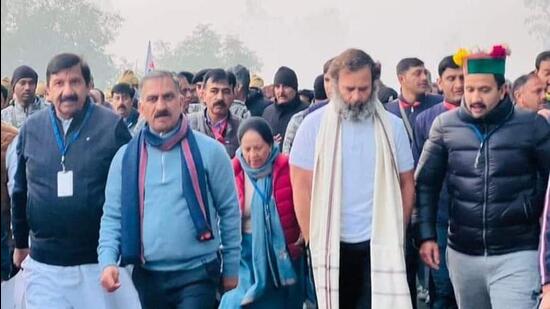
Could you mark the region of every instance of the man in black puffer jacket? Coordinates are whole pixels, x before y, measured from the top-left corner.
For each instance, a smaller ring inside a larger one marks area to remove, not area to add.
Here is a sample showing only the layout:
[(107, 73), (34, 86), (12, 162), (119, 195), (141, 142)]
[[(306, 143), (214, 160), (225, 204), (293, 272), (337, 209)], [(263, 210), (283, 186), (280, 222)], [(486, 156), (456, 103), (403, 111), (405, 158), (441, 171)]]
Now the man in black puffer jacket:
[(419, 161), (416, 177), (417, 185), (418, 237), (422, 243), (420, 253), (423, 260), (432, 268), (438, 268), (440, 259), (436, 241), (435, 225), (438, 201), (442, 181), (447, 176), (450, 204), (449, 208), (448, 265), (459, 308), (533, 308), (536, 303), (535, 293), (540, 287), (538, 278), (537, 253), (540, 231), (539, 220), (543, 207), (544, 192), (550, 167), (550, 127), (544, 119), (533, 112), (516, 109), (504, 91), (504, 70), (505, 52), (500, 53), (497, 45), (490, 54), (468, 56), (464, 65), (465, 81), (464, 99), (461, 108), (437, 116)]

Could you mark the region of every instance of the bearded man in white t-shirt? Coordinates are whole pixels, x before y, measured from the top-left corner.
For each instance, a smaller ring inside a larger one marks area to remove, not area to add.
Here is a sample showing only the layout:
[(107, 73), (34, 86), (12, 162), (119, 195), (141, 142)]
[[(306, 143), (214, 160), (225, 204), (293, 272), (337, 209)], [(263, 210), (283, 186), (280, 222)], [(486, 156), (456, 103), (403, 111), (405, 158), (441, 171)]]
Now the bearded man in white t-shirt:
[(412, 308), (406, 278), (403, 248), (403, 230), (409, 220), (414, 200), (413, 160), (408, 138), (402, 121), (384, 110), (376, 94), (375, 81), (379, 79), (380, 70), (371, 57), (361, 50), (348, 49), (333, 60), (329, 70), (333, 89), (329, 104), (311, 113), (298, 129), (290, 157), (291, 176), (296, 214), (305, 239), (309, 242), (319, 308)]

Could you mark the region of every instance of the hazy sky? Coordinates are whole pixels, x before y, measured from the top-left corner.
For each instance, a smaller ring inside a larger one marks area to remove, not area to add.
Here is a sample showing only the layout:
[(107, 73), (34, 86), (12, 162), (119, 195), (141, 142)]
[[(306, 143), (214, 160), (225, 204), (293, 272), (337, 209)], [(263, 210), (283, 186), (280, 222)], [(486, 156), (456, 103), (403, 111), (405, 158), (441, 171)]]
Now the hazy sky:
[[(163, 40), (174, 43), (181, 41), (199, 23), (209, 23), (217, 33), (238, 35), (245, 45), (256, 52), (264, 64), (261, 75), (267, 83), (271, 83), (276, 69), (283, 64), (293, 68), (298, 75), (300, 88), (311, 88), (316, 75), (321, 74), (323, 62), (350, 47), (360, 48), (382, 63), (382, 78), (388, 85), (397, 86), (394, 67), (401, 58), (416, 56), (424, 61), (433, 74), (437, 76), (437, 65), (441, 58), (454, 52), (459, 47), (479, 47), (488, 48), (495, 43), (507, 43), (513, 52), (507, 63), (507, 77), (513, 79), (533, 69), (535, 56), (542, 50), (542, 44), (529, 34), (525, 21), (529, 13), (524, 7), (523, 0), (464, 0), (460, 1), (438, 0), (386, 0), (378, 1), (356, 0), (231, 0), (184, 1), (178, 0), (96, 0), (103, 8), (117, 12), (125, 19), (119, 35), (109, 49), (111, 53), (132, 63), (138, 63), (138, 68), (142, 68), (145, 60), (147, 41)], [(165, 68), (176, 71), (186, 69), (183, 63), (181, 68)]]

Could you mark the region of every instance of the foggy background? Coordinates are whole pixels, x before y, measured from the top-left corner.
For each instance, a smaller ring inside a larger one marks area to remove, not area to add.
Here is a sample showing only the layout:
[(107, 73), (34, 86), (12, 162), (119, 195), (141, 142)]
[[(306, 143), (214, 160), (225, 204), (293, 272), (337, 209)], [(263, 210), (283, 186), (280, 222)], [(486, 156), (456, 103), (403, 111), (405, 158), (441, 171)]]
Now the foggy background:
[[(28, 43), (17, 51), (26, 35), (34, 36), (53, 31), (73, 33), (69, 41), (83, 40), (80, 44), (67, 44), (68, 48), (73, 48), (90, 62), (97, 86), (106, 87), (112, 84), (124, 69), (137, 70), (138, 75), (143, 73), (148, 41), (153, 44), (153, 53), (158, 68), (174, 71), (188, 70), (193, 71), (204, 66), (203, 61), (212, 62), (212, 66), (234, 65), (233, 61), (239, 61), (252, 67), (252, 73), (259, 73), (268, 85), (272, 82), (274, 73), (279, 66), (285, 65), (295, 70), (299, 79), (299, 87), (312, 89), (314, 77), (321, 73), (324, 62), (349, 47), (361, 48), (382, 63), (382, 81), (398, 90), (395, 66), (400, 59), (406, 57), (418, 57), (425, 62), (435, 81), (438, 63), (442, 57), (453, 53), (460, 47), (475, 47), (488, 48), (497, 43), (507, 43), (513, 52), (507, 63), (507, 78), (513, 79), (534, 69), (535, 56), (544, 49), (550, 49), (550, 0), (464, 0), (460, 1), (438, 0), (409, 1), (387, 0), (380, 1), (324, 0), (309, 1), (287, 0), (211, 0), (207, 1), (147, 0), (2, 0), (2, 76), (9, 76), (17, 65), (25, 63), (34, 65), (43, 80), (47, 62), (67, 38), (45, 40)], [(29, 21), (21, 18), (16, 23), (9, 7), (24, 4), (23, 14), (27, 14), (33, 2), (64, 6), (71, 2), (75, 7), (65, 10), (66, 18), (76, 20), (65, 28), (57, 29), (52, 25), (61, 15), (43, 8), (34, 13), (45, 21), (5, 44), (4, 34)], [(108, 17), (98, 23), (103, 31), (80, 31), (79, 27), (90, 27), (91, 22), (79, 22), (88, 10), (77, 9), (87, 2), (87, 9), (98, 8), (98, 16)], [(96, 50), (97, 57), (81, 48), (88, 38), (98, 34)], [(207, 56), (222, 53), (215, 61), (208, 60)], [(210, 34), (209, 39), (197, 40)]]

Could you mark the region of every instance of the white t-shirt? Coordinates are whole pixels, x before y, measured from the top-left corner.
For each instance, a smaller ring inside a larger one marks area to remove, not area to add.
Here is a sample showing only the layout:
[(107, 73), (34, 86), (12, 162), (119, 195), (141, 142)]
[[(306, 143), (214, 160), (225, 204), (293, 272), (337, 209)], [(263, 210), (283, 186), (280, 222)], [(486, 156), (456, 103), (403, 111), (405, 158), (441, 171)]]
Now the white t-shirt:
[[(374, 194), (374, 179), (376, 156), (375, 148), (374, 125), (372, 118), (357, 122), (342, 119), (342, 177), (343, 185), (341, 215), (341, 241), (349, 243), (356, 243), (366, 241), (371, 238), (372, 214), (372, 206)], [(306, 170), (313, 170), (316, 140), (324, 113), (328, 110), (326, 106), (315, 111), (306, 117), (298, 129), (290, 155), (290, 164)], [(414, 168), (414, 163), (408, 137), (401, 119), (391, 113), (385, 112), (392, 126), (397, 158), (396, 162), (400, 173), (410, 171)]]

